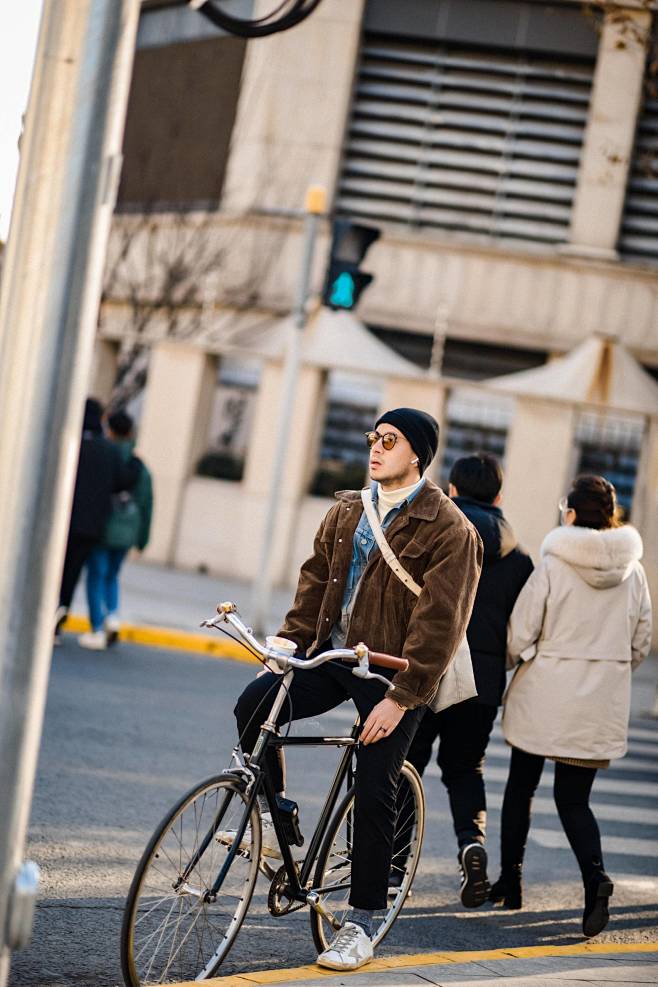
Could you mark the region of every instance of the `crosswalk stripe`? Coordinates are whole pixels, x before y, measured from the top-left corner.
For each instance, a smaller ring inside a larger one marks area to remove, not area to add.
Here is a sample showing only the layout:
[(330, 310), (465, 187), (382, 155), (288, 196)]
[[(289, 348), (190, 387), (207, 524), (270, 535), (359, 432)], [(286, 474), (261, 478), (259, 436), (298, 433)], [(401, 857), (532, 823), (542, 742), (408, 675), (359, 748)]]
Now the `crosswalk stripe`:
[[(654, 839), (644, 839), (633, 837), (623, 837), (607, 836), (603, 832), (602, 837), (602, 846), (604, 853), (636, 856), (643, 857), (658, 857), (658, 842)], [(544, 848), (553, 849), (567, 849), (571, 851), (567, 838), (561, 830), (552, 830), (541, 828), (531, 827), (529, 838)]]
[[(611, 768), (616, 769), (632, 770), (638, 772), (658, 774), (658, 747), (656, 753), (657, 757), (654, 763), (648, 762), (632, 756), (628, 756), (612, 761)], [(509, 758), (510, 747), (503, 743), (493, 741), (489, 743), (487, 750), (487, 757)], [(631, 750), (635, 751), (635, 745), (632, 745)]]
[(658, 735), (654, 743), (646, 741), (637, 740), (633, 738), (629, 738), (629, 748), (633, 754), (645, 754), (654, 757), (658, 764)]
[[(609, 793), (615, 795), (624, 795), (648, 797), (658, 800), (658, 782), (654, 782), (627, 780), (615, 777), (606, 777), (604, 772), (599, 772), (595, 781), (593, 793)], [(495, 782), (506, 783), (508, 775), (507, 767), (485, 766), (485, 782)], [(541, 788), (552, 788), (553, 779), (545, 773), (539, 783)], [(439, 777), (440, 773), (437, 765), (430, 765), (425, 773), (426, 776)]]
[(658, 748), (658, 728), (641, 727), (634, 725), (630, 725), (628, 731), (629, 738), (635, 740), (642, 740), (653, 741)]
[[(596, 801), (596, 782), (592, 802), (592, 807), (597, 818), (603, 821), (620, 822), (626, 822), (644, 825), (653, 825), (658, 827), (658, 809), (614, 804)], [(557, 818), (554, 799), (543, 796), (535, 796), (532, 805), (532, 815), (547, 815)], [(498, 793), (491, 794), (487, 791), (487, 809), (502, 809), (503, 795)]]

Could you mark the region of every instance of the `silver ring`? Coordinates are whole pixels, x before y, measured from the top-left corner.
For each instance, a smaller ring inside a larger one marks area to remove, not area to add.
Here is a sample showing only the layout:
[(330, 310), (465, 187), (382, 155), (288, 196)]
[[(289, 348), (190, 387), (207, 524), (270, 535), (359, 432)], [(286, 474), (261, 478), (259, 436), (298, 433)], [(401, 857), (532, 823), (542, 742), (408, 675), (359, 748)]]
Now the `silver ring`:
[(386, 732), (387, 728), (385, 726), (381, 726), (379, 729), (380, 731), (385, 732)]

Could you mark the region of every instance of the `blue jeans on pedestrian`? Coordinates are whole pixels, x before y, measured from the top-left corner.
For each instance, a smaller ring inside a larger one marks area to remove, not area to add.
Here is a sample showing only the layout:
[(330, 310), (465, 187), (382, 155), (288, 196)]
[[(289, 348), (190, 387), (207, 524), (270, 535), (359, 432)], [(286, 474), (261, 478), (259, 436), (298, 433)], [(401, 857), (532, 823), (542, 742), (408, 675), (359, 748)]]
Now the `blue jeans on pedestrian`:
[(118, 577), (122, 563), (127, 553), (128, 549), (115, 549), (99, 546), (93, 549), (87, 560), (86, 587), (91, 627), (93, 631), (98, 631), (103, 627), (106, 617), (114, 614), (118, 611), (119, 601), (119, 586)]

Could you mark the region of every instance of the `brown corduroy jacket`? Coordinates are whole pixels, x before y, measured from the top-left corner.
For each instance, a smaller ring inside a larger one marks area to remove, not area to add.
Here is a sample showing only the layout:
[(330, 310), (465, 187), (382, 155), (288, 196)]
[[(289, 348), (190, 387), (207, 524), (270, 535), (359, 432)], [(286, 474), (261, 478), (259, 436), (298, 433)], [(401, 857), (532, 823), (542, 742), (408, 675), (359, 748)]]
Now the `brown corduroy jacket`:
[[(348, 629), (346, 648), (363, 641), (372, 649), (408, 658), (409, 668), (393, 677), (392, 696), (408, 709), (428, 703), (435, 694), (440, 679), (465, 635), (472, 608), (482, 563), (482, 542), (475, 528), (437, 485), (428, 479), (414, 499), (394, 519), (385, 531), (387, 541), (405, 569), (423, 588), (418, 598), (406, 588), (386, 563), (376, 545), (372, 551), (357, 592)], [(341, 605), (352, 556), (353, 537), (363, 510), (358, 490), (336, 493), (338, 502), (327, 513), (317, 533), (312, 556), (302, 566), (295, 599), (279, 634), (294, 641), (306, 654), (327, 640), (341, 613)]]

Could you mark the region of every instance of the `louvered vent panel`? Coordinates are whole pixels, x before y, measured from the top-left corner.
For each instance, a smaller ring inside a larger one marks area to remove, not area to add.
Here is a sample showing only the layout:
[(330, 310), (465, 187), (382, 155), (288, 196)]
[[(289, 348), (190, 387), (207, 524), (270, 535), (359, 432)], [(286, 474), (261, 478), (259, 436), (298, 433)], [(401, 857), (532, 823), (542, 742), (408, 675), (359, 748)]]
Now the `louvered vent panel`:
[(620, 252), (625, 258), (658, 262), (658, 98), (646, 98), (639, 120), (633, 159), (629, 180), (619, 245)]
[(442, 43), (399, 41), (365, 34), (337, 203), (338, 212), (376, 220), (393, 221), (414, 228), (440, 228), (483, 236), (555, 244), (566, 240), (583, 135), (588, 112), (593, 66), (589, 59), (565, 62), (533, 54), (500, 53), (460, 48)]

